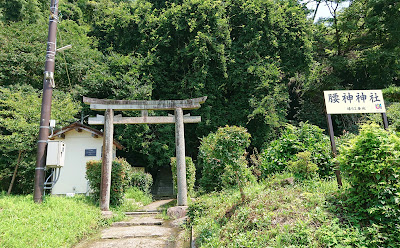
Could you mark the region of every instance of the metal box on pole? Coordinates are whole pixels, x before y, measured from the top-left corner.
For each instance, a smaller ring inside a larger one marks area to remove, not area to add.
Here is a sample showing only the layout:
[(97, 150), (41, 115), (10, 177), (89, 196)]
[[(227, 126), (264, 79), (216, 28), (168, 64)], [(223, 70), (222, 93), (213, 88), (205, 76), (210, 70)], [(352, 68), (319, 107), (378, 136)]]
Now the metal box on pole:
[(49, 168), (59, 168), (64, 166), (65, 156), (65, 143), (62, 141), (48, 141), (47, 151), (46, 162), (46, 167)]

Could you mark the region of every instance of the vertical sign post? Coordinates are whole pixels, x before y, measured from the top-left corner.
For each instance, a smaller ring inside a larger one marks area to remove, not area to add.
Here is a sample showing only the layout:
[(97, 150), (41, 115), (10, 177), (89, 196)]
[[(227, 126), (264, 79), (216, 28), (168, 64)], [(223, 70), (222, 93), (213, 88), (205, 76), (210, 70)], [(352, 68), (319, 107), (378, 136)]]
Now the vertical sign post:
[[(326, 114), (328, 124), (329, 134), (331, 146), (333, 157), (336, 157), (337, 153), (336, 146), (334, 138), (334, 134), (333, 129), (332, 119), (330, 114)], [(335, 168), (335, 173), (339, 189), (340, 188), (342, 187), (342, 183), (340, 169), (338, 165), (336, 163)]]
[[(388, 124), (382, 91), (380, 90), (337, 90), (333, 91), (324, 91), (324, 96), (326, 109), (326, 113), (331, 144), (332, 152), (335, 158), (337, 154), (336, 146), (334, 138), (333, 126), (332, 121), (331, 114), (346, 114), (369, 113), (381, 113), (384, 126), (385, 130), (388, 128)], [(340, 170), (336, 164), (335, 172), (339, 188), (342, 186)]]
[(387, 131), (388, 128), (388, 122), (387, 118), (386, 113), (382, 113), (382, 119), (384, 127)]

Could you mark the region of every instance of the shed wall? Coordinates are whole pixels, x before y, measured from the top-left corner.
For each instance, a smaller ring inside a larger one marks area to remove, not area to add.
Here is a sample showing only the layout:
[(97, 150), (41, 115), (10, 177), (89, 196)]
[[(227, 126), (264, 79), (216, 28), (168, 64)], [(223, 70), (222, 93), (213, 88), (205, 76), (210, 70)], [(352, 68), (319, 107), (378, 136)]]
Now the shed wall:
[[(52, 189), (52, 194), (65, 194), (70, 193), (87, 194), (90, 190), (88, 181), (85, 177), (86, 173), (86, 162), (90, 160), (101, 160), (101, 151), (103, 143), (102, 137), (94, 138), (91, 133), (86, 131), (78, 132), (76, 130), (72, 130), (65, 133), (65, 139), (54, 139), (57, 140), (63, 140), (65, 143), (66, 151), (65, 164), (63, 168), (61, 168), (59, 179)], [(96, 156), (85, 156), (85, 149), (96, 149)], [(115, 156), (116, 149), (114, 145), (113, 149), (114, 158)]]

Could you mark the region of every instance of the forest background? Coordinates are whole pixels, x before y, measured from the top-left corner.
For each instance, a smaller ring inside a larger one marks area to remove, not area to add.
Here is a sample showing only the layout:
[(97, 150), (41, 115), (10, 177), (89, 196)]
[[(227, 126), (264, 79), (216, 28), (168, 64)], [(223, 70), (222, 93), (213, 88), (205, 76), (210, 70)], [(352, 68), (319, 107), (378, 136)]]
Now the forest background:
[[(381, 89), (388, 88), (387, 92), (396, 91), (400, 74), (400, 3), (395, 0), (352, 0), (347, 8), (339, 11), (337, 1), (326, 1), (333, 17), (314, 22), (312, 10), (307, 9), (306, 3), (292, 0), (173, 0), (169, 1), (155, 0), (97, 0), (60, 0), (57, 48), (70, 44), (73, 48), (57, 54), (55, 74), (56, 89), (53, 98), (52, 119), (56, 119), (59, 128), (74, 121), (85, 120), (84, 116), (97, 114), (81, 103), (82, 96), (109, 99), (144, 100), (183, 99), (208, 96), (208, 101), (190, 114), (202, 116), (202, 123), (185, 125), (186, 154), (196, 160), (200, 139), (221, 126), (234, 125), (246, 127), (253, 138), (251, 147), (260, 151), (272, 140), (276, 138), (286, 123), (296, 124), (305, 121), (326, 129), (323, 96), (323, 90), (344, 89)], [(13, 193), (28, 193), (32, 191), (35, 159), (35, 145), (39, 123), (43, 71), (48, 28), (49, 0), (0, 0), (0, 185), (2, 190), (7, 190), (16, 164), (20, 165)], [(174, 125), (117, 125), (114, 137), (127, 148), (120, 154), (135, 166), (144, 166), (151, 172), (168, 165), (175, 152)], [(346, 131), (356, 131), (361, 115), (337, 115), (333, 117), (336, 135)], [(400, 101), (394, 93), (387, 103)], [(122, 112), (124, 116), (140, 115), (135, 112)], [(169, 112), (148, 113), (165, 116)]]

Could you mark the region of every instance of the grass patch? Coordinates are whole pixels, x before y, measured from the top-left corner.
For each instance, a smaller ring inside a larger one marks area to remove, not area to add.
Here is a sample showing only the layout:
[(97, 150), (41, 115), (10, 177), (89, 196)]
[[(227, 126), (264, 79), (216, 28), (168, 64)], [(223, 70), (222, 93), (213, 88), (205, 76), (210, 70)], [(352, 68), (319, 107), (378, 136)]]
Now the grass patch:
[(328, 210), (326, 198), (338, 193), (336, 180), (318, 180), (298, 182), (293, 185), (280, 183), (281, 179), (289, 175), (277, 175), (261, 183), (250, 185), (244, 189), (248, 200), (242, 203), (239, 190), (234, 189), (203, 195), (190, 205), (189, 210), (190, 224), (193, 228), (196, 238), (197, 247), (362, 247), (366, 237), (359, 229), (341, 224), (338, 218)]
[(108, 219), (103, 219), (98, 204), (92, 198), (78, 195), (74, 197), (47, 196), (42, 204), (33, 203), (33, 195), (21, 196), (7, 196), (4, 192), (0, 194), (0, 247), (9, 248), (42, 247), (50, 248), (69, 247), (90, 236), (98, 231), (100, 227), (106, 226), (116, 221), (122, 220), (124, 216), (123, 212), (128, 211), (134, 211), (152, 202), (151, 194), (147, 194), (134, 187), (126, 191), (124, 203), (120, 206), (111, 209), (115, 217)]
[(6, 196), (3, 192), (0, 196), (0, 247), (20, 248), (31, 247), (69, 247), (80, 240), (97, 231), (99, 227), (108, 223), (102, 219), (100, 209), (84, 196), (76, 196), (71, 198), (52, 196), (48, 196), (42, 204), (34, 204), (32, 195), (24, 196)]
[(152, 195), (148, 193), (146, 193), (142, 191), (136, 187), (131, 187), (126, 190), (123, 204), (122, 205), (118, 207), (118, 210), (125, 212), (134, 211), (138, 210), (144, 206), (149, 204), (153, 201), (152, 199)]

